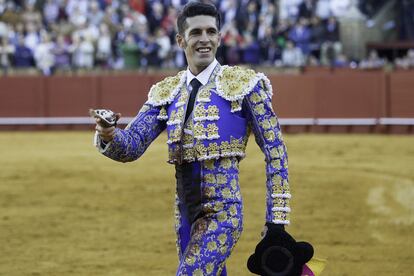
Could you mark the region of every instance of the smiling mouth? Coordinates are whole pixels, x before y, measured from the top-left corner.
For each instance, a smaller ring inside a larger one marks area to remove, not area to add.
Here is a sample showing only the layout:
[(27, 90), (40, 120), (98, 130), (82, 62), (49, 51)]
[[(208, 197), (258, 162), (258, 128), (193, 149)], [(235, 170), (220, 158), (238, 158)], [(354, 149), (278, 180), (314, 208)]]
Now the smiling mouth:
[(209, 53), (211, 52), (211, 48), (207, 47), (201, 47), (196, 49), (197, 52), (202, 54)]

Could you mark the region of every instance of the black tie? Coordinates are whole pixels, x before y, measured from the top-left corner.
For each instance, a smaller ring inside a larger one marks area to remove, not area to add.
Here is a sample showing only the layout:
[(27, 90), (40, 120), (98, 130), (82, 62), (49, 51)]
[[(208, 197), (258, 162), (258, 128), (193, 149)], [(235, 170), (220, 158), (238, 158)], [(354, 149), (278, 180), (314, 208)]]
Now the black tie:
[(190, 97), (188, 103), (185, 119), (186, 122), (193, 109), (196, 96), (199, 89), (201, 85), (202, 85), (200, 81), (199, 81), (195, 78), (193, 78), (190, 83), (191, 87), (191, 92)]

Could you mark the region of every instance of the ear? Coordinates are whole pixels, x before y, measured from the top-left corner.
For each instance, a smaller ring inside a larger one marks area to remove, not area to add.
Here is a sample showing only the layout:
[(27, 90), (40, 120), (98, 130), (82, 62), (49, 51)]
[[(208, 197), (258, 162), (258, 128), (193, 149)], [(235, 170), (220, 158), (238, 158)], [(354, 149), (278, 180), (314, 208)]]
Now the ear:
[(180, 48), (185, 49), (185, 40), (183, 36), (178, 33), (176, 35), (176, 40), (177, 44)]

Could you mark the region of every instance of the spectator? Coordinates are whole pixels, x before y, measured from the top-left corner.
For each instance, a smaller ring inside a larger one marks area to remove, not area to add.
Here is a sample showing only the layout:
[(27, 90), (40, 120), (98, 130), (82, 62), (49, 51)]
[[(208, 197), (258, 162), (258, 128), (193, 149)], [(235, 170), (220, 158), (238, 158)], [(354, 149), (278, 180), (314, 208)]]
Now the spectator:
[(283, 20), (288, 20), (291, 22), (295, 22), (298, 17), (299, 10), (298, 7), (302, 0), (279, 0), (279, 18)]
[(304, 0), (299, 6), (299, 10), (298, 12), (299, 18), (305, 18), (309, 20), (315, 15), (316, 5), (314, 0)]
[(25, 40), (23, 35), (19, 35), (21, 36), (18, 36), (18, 42), (15, 48), (14, 56), (13, 58), (14, 62), (14, 66), (18, 68), (26, 68), (31, 67), (34, 65), (33, 54), (32, 50), (28, 47), (25, 44)]
[(372, 49), (369, 53), (368, 58), (365, 59), (360, 62), (359, 67), (362, 69), (375, 69), (382, 68), (385, 64), (385, 60), (379, 57), (377, 51), (373, 50)]
[(69, 21), (74, 27), (75, 28), (80, 28), (86, 24), (87, 22), (87, 17), (85, 13), (83, 12), (79, 6), (74, 6), (70, 13), (68, 13), (69, 17)]
[(326, 39), (326, 30), (320, 19), (316, 16), (313, 16), (311, 20), (311, 29), (310, 27), (311, 33), (311, 41), (310, 45), (311, 55), (315, 56), (318, 59), (320, 59), (320, 53), (322, 44)]
[(342, 53), (339, 53), (334, 61), (333, 66), (337, 68), (345, 68), (350, 66), (350, 63), (347, 57)]
[(170, 39), (170, 42), (175, 42), (175, 24), (177, 16), (177, 10), (173, 7), (172, 6), (168, 8), (167, 13), (167, 14), (163, 19), (161, 23), (161, 27), (165, 30), (167, 35)]
[(277, 46), (277, 42), (274, 36), (273, 35), (273, 30), (271, 26), (267, 26), (263, 38), (259, 39), (260, 49), (261, 62), (265, 65), (272, 64), (276, 59), (280, 59), (281, 54), (279, 49)]
[(237, 0), (224, 0), (221, 2), (220, 9), (221, 13), (222, 11), (223, 17), (222, 15), (223, 21), (223, 25), (227, 25), (228, 24), (234, 20), (236, 20), (236, 16), (238, 12), (238, 7)]
[(111, 64), (112, 54), (111, 35), (110, 35), (108, 26), (106, 24), (102, 23), (100, 26), (100, 30), (99, 37), (97, 41), (96, 62), (96, 64), (100, 66), (101, 67), (108, 68)]
[(155, 30), (160, 26), (163, 19), (164, 13), (164, 7), (160, 2), (156, 2), (152, 4), (149, 10), (149, 14), (147, 14), (147, 17), (149, 29), (151, 33), (155, 33)]
[(76, 36), (76, 35), (72, 37), (72, 44), (70, 48), (69, 47), (69, 51), (72, 55), (72, 65), (77, 69), (90, 69), (93, 67), (94, 63), (94, 49), (93, 45), (88, 39), (81, 36)]
[(247, 29), (249, 29), (249, 31), (255, 38), (257, 35), (257, 31), (259, 20), (259, 14), (257, 4), (255, 1), (249, 1), (246, 9), (239, 9), (236, 19), (239, 31), (243, 32)]
[(59, 35), (56, 40), (56, 42), (55, 46), (52, 50), (53, 55), (54, 53), (55, 64), (55, 68), (58, 70), (69, 70), (70, 68), (70, 59), (69, 46), (65, 39), (64, 35)]
[(330, 7), (332, 15), (336, 17), (341, 17), (346, 15), (349, 11), (353, 5), (353, 2), (355, 1), (349, 0), (330, 0)]
[(296, 45), (298, 47), (302, 50), (303, 55), (308, 55), (310, 52), (310, 46), (311, 34), (310, 30), (307, 25), (308, 25), (308, 21), (304, 18), (300, 18), (299, 20), (291, 30), (290, 29), (289, 35), (289, 39), (293, 41)]
[(125, 39), (125, 42), (120, 46), (123, 60), (124, 68), (127, 69), (136, 69), (139, 67), (140, 63), (140, 50), (132, 34), (128, 34)]
[(26, 24), (30, 24), (28, 23), (34, 24), (40, 26), (42, 22), (42, 16), (39, 12), (35, 10), (34, 3), (30, 1), (27, 1), (25, 5), (25, 9), (23, 12), (21, 17), (23, 21)]
[(59, 15), (59, 5), (57, 1), (58, 0), (46, 0), (46, 2), (43, 7), (43, 15), (44, 21), (48, 27), (51, 24), (56, 23), (58, 19)]
[(143, 0), (129, 0), (128, 2), (130, 7), (137, 12), (143, 14), (145, 13), (146, 4), (145, 2), (147, 1)]
[(282, 63), (284, 66), (291, 67), (299, 67), (304, 65), (304, 59), (303, 54), (300, 48), (295, 46), (293, 42), (291, 41), (287, 41), (285, 50), (284, 48), (282, 54)]
[(13, 55), (15, 51), (15, 47), (11, 44), (9, 43), (8, 38), (4, 36), (2, 38), (0, 35), (0, 65), (4, 74), (6, 75), (11, 65), (11, 58)]
[(80, 52), (80, 68), (88, 69), (92, 69), (94, 65), (94, 47), (92, 41), (87, 37), (82, 37), (81, 35), (80, 40), (79, 50)]
[(243, 39), (241, 35), (240, 35), (236, 25), (236, 21), (232, 19), (232, 21), (225, 25), (222, 30), (223, 35), (222, 40), (222, 44), (224, 48), (224, 61), (223, 63), (231, 65), (235, 65), (239, 63), (240, 63), (240, 51), (239, 46), (243, 41)]
[(31, 50), (33, 53), (35, 48), (40, 42), (40, 37), (37, 31), (37, 26), (32, 22), (30, 22), (26, 24), (26, 28), (25, 43), (26, 46), (31, 49)]
[(330, 4), (330, 0), (318, 0), (316, 3), (315, 15), (321, 19), (324, 23), (332, 14), (331, 13)]
[(151, 67), (158, 66), (160, 63), (158, 56), (159, 45), (157, 44), (154, 36), (150, 35), (149, 35), (141, 41), (141, 51), (142, 55), (141, 60), (141, 66), (146, 69), (146, 68)]
[(244, 37), (244, 41), (242, 45), (242, 61), (245, 65), (246, 64), (256, 65), (260, 63), (260, 46), (257, 40), (256, 41), (250, 33), (245, 33)]
[(325, 32), (324, 41), (321, 46), (321, 54), (320, 58), (323, 65), (331, 66), (333, 62), (336, 58), (342, 51), (342, 45), (339, 40), (339, 26), (337, 21), (335, 17), (330, 17), (327, 22)]
[(170, 39), (166, 34), (165, 30), (159, 27), (156, 31), (156, 40), (155, 40), (158, 45), (158, 58), (160, 61), (160, 66), (169, 64), (170, 68), (172, 65), (170, 61), (171, 57), (170, 55), (171, 49), (171, 44)]
[(407, 52), (406, 56), (402, 57), (404, 58), (399, 58), (395, 61), (397, 68), (407, 69), (414, 68), (414, 49), (409, 49)]
[(67, 1), (65, 11), (69, 18), (73, 17), (73, 13), (77, 13), (79, 16), (87, 18), (86, 17), (86, 16), (88, 12), (89, 5), (88, 0), (64, 0)]
[(41, 33), (41, 42), (40, 44), (36, 46), (34, 53), (34, 57), (37, 69), (41, 71), (43, 75), (48, 76), (52, 74), (52, 68), (54, 65), (54, 56), (52, 51), (54, 47), (54, 45), (50, 38), (49, 34), (45, 31)]
[(104, 12), (100, 9), (98, 1), (92, 1), (89, 6), (89, 11), (87, 17), (89, 23), (95, 26), (99, 26), (101, 23), (104, 17)]

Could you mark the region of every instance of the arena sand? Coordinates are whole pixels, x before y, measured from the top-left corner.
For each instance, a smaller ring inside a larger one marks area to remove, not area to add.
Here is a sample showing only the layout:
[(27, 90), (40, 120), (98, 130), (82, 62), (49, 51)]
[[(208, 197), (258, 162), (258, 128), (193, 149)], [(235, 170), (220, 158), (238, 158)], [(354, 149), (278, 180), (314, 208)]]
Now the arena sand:
[[(117, 163), (103, 157), (92, 146), (92, 132), (0, 132), (0, 275), (174, 275), (177, 263), (173, 219), (174, 182), (173, 167), (166, 163), (166, 138), (163, 134), (137, 162), (126, 164)], [(334, 135), (287, 135), (285, 139), (288, 147), (291, 190), (293, 194), (291, 225), (287, 229), (299, 240), (307, 240), (313, 243), (317, 256), (329, 260), (324, 275), (411, 275), (414, 262), (414, 140), (412, 136)], [(245, 263), (258, 241), (264, 221), (264, 202), (265, 184), (263, 156), (251, 137), (247, 151), (248, 156), (241, 164), (241, 187), (245, 205), (244, 232), (228, 263), (229, 276), (249, 275)]]

